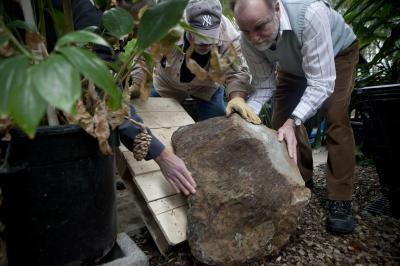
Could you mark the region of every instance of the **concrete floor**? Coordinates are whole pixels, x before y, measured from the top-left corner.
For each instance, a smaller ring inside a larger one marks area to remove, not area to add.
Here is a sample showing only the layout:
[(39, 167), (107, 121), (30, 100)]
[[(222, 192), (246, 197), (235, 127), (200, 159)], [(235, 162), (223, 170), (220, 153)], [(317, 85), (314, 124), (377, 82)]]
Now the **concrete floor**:
[[(122, 190), (116, 190), (117, 217), (117, 225), (118, 233), (122, 233), (124, 232), (131, 236), (135, 235), (137, 233), (145, 226), (141, 218), (138, 213), (137, 209), (133, 201), (132, 193), (126, 188)], [(117, 176), (116, 181), (123, 181)]]

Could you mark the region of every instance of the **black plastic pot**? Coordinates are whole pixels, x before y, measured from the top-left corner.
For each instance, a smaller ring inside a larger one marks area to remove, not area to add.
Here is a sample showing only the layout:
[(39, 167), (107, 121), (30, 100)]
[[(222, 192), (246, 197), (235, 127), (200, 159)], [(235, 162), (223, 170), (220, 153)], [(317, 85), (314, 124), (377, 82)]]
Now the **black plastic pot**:
[(374, 161), (378, 173), (383, 194), (387, 196), (390, 202), (394, 215), (400, 218), (400, 175), (398, 169), (400, 162), (400, 158), (397, 153), (400, 149), (400, 140), (399, 136), (400, 122), (399, 113), (400, 115), (400, 84), (370, 87), (358, 89), (356, 95), (356, 107), (361, 114), (364, 132), (364, 142), (368, 145), (368, 149)]
[(115, 205), (113, 156), (106, 156), (100, 153), (96, 140), (87, 134), (79, 126), (58, 126), (39, 129), (35, 139), (31, 140), (18, 131), (13, 132), (7, 160), (9, 165), (0, 171), (0, 182), (3, 194), (3, 204), (1, 210), (1, 218), (5, 226), (4, 237), (6, 241), (8, 257), (10, 266), (17, 265), (72, 265), (93, 264), (104, 256), (113, 247), (116, 236), (116, 210)]

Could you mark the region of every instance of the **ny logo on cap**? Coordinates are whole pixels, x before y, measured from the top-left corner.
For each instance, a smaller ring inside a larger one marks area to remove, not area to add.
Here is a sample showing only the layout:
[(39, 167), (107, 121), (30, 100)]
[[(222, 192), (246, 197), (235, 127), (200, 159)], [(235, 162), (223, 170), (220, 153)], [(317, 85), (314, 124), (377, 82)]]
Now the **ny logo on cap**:
[(205, 26), (212, 26), (212, 17), (209, 15), (205, 15), (201, 18), (203, 18), (203, 22), (202, 25)]

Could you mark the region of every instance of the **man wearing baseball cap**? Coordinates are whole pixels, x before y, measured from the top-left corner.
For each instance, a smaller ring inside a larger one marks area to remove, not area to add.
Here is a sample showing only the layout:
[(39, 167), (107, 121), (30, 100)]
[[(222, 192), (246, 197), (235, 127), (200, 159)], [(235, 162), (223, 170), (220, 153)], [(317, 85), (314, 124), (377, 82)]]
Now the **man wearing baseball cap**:
[[(178, 43), (179, 49), (175, 49), (170, 57), (164, 56), (154, 71), (153, 82), (154, 88), (150, 96), (170, 97), (182, 102), (189, 97), (196, 99), (194, 108), (196, 111), (197, 120), (202, 120), (217, 116), (228, 115), (235, 111), (248, 121), (257, 124), (261, 123), (259, 118), (245, 102), (245, 100), (252, 89), (250, 82), (250, 76), (245, 61), (243, 60), (239, 41), (240, 35), (229, 20), (223, 15), (221, 5), (218, 0), (189, 0), (185, 13), (186, 21), (196, 30), (198, 34), (185, 32)], [(240, 60), (240, 65), (236, 68), (231, 67), (224, 72), (224, 84), (219, 84), (212, 80), (209, 76), (204, 80), (200, 80), (188, 69), (185, 55), (191, 45), (193, 45), (193, 52), (190, 57), (201, 67), (208, 72), (210, 68), (211, 48), (215, 45), (219, 54), (223, 57), (229, 54), (232, 43)], [(228, 106), (225, 109), (224, 96), (224, 91), (229, 100)], [(138, 73), (133, 73), (137, 82), (138, 80)]]

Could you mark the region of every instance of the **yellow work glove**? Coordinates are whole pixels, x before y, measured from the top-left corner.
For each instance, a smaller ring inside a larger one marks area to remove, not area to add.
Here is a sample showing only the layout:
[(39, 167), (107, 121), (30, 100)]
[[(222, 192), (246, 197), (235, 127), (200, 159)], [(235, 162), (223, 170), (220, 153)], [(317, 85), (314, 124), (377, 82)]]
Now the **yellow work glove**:
[(261, 120), (256, 113), (252, 110), (250, 106), (248, 106), (243, 98), (239, 97), (233, 97), (228, 103), (226, 109), (226, 116), (228, 117), (234, 112), (236, 112), (240, 114), (240, 116), (249, 122), (255, 124), (261, 124)]

